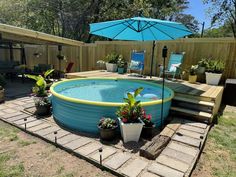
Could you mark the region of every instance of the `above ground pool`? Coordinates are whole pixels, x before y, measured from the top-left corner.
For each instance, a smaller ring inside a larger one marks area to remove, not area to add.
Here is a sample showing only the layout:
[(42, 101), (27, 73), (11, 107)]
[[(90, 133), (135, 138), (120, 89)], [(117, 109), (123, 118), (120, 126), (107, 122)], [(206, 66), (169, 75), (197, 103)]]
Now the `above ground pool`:
[[(84, 79), (75, 79), (58, 82), (52, 85), (50, 89), (52, 94), (52, 99), (53, 115), (56, 121), (63, 126), (74, 131), (94, 133), (98, 133), (97, 125), (101, 117), (109, 117), (116, 118), (115, 113), (120, 105), (124, 104), (123, 99), (128, 93), (133, 93), (136, 88), (143, 87), (144, 89), (136, 99), (141, 101), (141, 103), (147, 113), (152, 115), (152, 120), (156, 126), (160, 125), (161, 106), (162, 90), (162, 86), (152, 82), (138, 80), (122, 79), (89, 78)], [(164, 88), (164, 109), (163, 114), (165, 119), (168, 115), (172, 99), (174, 95), (172, 90), (166, 87)]]

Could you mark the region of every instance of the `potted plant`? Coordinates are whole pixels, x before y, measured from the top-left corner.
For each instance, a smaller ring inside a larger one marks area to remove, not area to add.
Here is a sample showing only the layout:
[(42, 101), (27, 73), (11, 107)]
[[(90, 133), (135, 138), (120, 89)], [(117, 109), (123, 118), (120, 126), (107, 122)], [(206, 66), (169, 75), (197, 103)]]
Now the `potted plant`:
[(204, 74), (208, 63), (208, 59), (204, 58), (202, 58), (198, 63), (198, 71), (196, 71), (200, 74)]
[(225, 63), (223, 61), (219, 60), (209, 60), (207, 65), (205, 75), (206, 73), (206, 83), (210, 85), (218, 85), (222, 76), (223, 71), (225, 67)]
[(142, 110), (142, 115), (141, 120), (142, 120), (144, 124), (141, 134), (142, 137), (145, 138), (149, 139), (152, 138), (153, 134), (153, 131), (155, 127), (154, 123), (151, 120), (152, 117), (151, 114), (148, 114), (148, 116), (143, 108)]
[(134, 141), (138, 142), (144, 124), (141, 119), (142, 115), (142, 108), (140, 102), (141, 101), (136, 101), (136, 97), (140, 94), (143, 89), (141, 86), (140, 88), (136, 89), (134, 93), (135, 94), (127, 93), (127, 98), (124, 98), (124, 100), (126, 104), (122, 105), (117, 111), (116, 114), (118, 117), (120, 127), (121, 131), (121, 135), (125, 143), (130, 141)]
[(5, 100), (5, 92), (4, 87), (6, 84), (5, 78), (1, 75), (0, 76), (0, 103), (4, 102)]
[(53, 72), (53, 70), (49, 70), (44, 73), (44, 77), (40, 75), (36, 76), (34, 75), (30, 75), (28, 74), (25, 76), (36, 81), (36, 83), (32, 90), (34, 94), (35, 98), (34, 98), (36, 110), (36, 114), (40, 116), (45, 116), (50, 114), (51, 103), (50, 102), (48, 98), (48, 94), (46, 89), (47, 85), (46, 81), (45, 80), (46, 77)]
[(125, 61), (123, 56), (121, 55), (119, 55), (118, 64), (117, 62), (118, 66), (118, 73), (120, 74), (124, 74), (126, 71), (127, 66), (127, 62)]
[(189, 71), (189, 82), (191, 83), (195, 83), (197, 79), (197, 74), (196, 73), (198, 69), (198, 65), (192, 65)]
[(106, 141), (113, 140), (114, 140), (116, 133), (116, 129), (118, 126), (115, 120), (110, 118), (102, 117), (104, 118), (101, 118), (99, 122), (98, 127), (100, 134), (100, 138), (103, 140), (108, 140)]
[(104, 60), (106, 63), (106, 67), (107, 71), (112, 72), (116, 72), (117, 70), (117, 64), (119, 56), (119, 55), (115, 53), (110, 53), (112, 54), (108, 54), (105, 58)]

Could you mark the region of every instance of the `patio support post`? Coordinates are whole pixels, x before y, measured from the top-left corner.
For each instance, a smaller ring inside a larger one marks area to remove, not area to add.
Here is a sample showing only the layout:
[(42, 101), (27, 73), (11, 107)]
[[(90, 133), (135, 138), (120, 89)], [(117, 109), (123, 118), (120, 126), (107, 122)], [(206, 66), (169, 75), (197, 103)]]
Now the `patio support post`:
[(153, 41), (152, 52), (151, 61), (151, 65), (150, 78), (152, 78), (153, 66), (154, 53), (155, 49), (156, 43), (157, 42)]
[(165, 45), (162, 50), (163, 64), (163, 75), (162, 90), (162, 97), (161, 112), (161, 130), (163, 127), (163, 112), (164, 110), (163, 111), (164, 104), (163, 100), (164, 102), (164, 93), (165, 79), (165, 60), (167, 56), (167, 53), (168, 49)]

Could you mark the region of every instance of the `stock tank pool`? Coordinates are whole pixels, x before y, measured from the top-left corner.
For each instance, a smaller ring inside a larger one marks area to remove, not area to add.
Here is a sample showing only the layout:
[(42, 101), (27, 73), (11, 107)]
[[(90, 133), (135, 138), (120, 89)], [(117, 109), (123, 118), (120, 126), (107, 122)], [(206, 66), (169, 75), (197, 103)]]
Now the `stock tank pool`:
[[(138, 80), (122, 79), (117, 79), (111, 78), (107, 79), (101, 78), (84, 78), (82, 79), (74, 79), (58, 82), (52, 85), (50, 89), (52, 94), (52, 106), (54, 119), (63, 126), (74, 131), (93, 133), (98, 133), (97, 125), (101, 117), (109, 117), (116, 118), (115, 113), (120, 105), (124, 104), (123, 99), (129, 91), (131, 94), (136, 88), (143, 87), (144, 89), (136, 99), (141, 101), (141, 105), (143, 106), (147, 113), (152, 115), (152, 120), (156, 126), (160, 126), (162, 86), (152, 82)], [(171, 104), (171, 101), (174, 95), (173, 91), (165, 86), (164, 93), (164, 109), (163, 114), (165, 119), (168, 115)]]

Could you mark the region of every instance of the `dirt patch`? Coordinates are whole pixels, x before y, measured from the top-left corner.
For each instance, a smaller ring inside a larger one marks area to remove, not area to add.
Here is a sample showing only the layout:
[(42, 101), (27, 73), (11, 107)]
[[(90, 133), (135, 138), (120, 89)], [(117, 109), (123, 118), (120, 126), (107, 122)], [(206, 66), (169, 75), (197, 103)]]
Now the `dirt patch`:
[(0, 121), (0, 128), (7, 129), (18, 138), (7, 137), (7, 135), (4, 136), (3, 133), (0, 137), (0, 157), (7, 157), (6, 161), (4, 158), (3, 164), (4, 168), (0, 168), (0, 174), (6, 174), (2, 176), (9, 176), (6, 170), (12, 170), (17, 167), (17, 174), (13, 176), (34, 176), (41, 177), (48, 176), (46, 177), (55, 176), (65, 176), (69, 177), (76, 176), (84, 177), (95, 176), (103, 176), (105, 177), (114, 176), (109, 173), (99, 169), (93, 165), (58, 148), (45, 142), (40, 139), (31, 136), (21, 131), (17, 131), (12, 127)]

